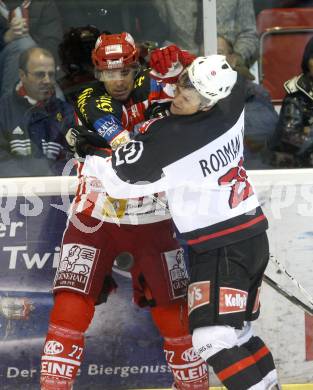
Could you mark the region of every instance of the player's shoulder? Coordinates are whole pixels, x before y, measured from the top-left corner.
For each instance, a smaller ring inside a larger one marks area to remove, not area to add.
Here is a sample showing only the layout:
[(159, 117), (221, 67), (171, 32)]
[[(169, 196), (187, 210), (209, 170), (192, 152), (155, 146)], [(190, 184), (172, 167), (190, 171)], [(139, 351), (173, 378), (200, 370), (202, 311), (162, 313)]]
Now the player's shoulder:
[(123, 109), (123, 104), (115, 99), (107, 92), (102, 83), (96, 84), (98, 85), (89, 86), (83, 90), (80, 94), (77, 99), (76, 105), (80, 112), (87, 110), (93, 112), (98, 110), (103, 112), (107, 114), (113, 114), (120, 113)]
[(150, 87), (150, 80), (149, 69), (145, 68), (143, 69), (141, 69), (136, 76), (134, 82), (134, 88), (133, 93), (137, 94), (136, 93), (144, 91), (148, 91)]

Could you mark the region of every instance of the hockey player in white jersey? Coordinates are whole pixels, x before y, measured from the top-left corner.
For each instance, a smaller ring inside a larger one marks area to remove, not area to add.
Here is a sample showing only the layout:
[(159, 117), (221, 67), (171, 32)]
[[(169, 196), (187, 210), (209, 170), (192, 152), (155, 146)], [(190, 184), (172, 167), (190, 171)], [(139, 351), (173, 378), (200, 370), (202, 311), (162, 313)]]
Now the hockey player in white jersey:
[(102, 158), (101, 152), (87, 158), (85, 168), (91, 167), (105, 184), (106, 189), (111, 196), (123, 198), (152, 194), (157, 191), (166, 191), (170, 210), (177, 228), (188, 244), (191, 278), (188, 292), (189, 322), (194, 347), (203, 359), (211, 366), (222, 383), (230, 390), (262, 390), (278, 388), (277, 373), (271, 352), (260, 337), (254, 335), (250, 323), (258, 318), (260, 310), (259, 298), (263, 275), (269, 259), (269, 250), (266, 232), (268, 224), (243, 165), (244, 109), (244, 82), (227, 63), (224, 56), (213, 55), (198, 58), (181, 74), (170, 110), (173, 115), (146, 123), (137, 137), (114, 152), (111, 158)]

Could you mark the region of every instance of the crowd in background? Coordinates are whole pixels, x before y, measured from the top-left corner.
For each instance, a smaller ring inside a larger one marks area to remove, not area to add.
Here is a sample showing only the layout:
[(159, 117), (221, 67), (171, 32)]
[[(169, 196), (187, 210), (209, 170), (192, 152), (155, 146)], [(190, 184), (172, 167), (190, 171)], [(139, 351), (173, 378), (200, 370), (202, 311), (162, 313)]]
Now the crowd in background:
[[(67, 129), (76, 125), (74, 106), (78, 94), (90, 84), (97, 83), (91, 59), (91, 52), (100, 33), (131, 32), (141, 49), (141, 63), (144, 68), (149, 66), (149, 50), (172, 43), (197, 55), (203, 54), (203, 24), (202, 1), (168, 0), (163, 2), (139, 0), (135, 2), (87, 0), (72, 1), (48, 0), (5, 0), (0, 2), (0, 177), (25, 176), (60, 175), (66, 163), (72, 156), (66, 145), (65, 136)], [(313, 45), (310, 41), (305, 50), (302, 63), (302, 73), (285, 83), (286, 95), (280, 111), (272, 105), (270, 93), (257, 81), (250, 67), (258, 61), (259, 51), (259, 38), (256, 26), (256, 17), (264, 8), (283, 7), (313, 7), (313, 1), (271, 0), (258, 1), (236, 0), (230, 1), (220, 0), (216, 3), (217, 12), (218, 54), (224, 54), (232, 67), (246, 77), (246, 103), (245, 132), (247, 169), (258, 169), (284, 167), (310, 167), (313, 163), (311, 152), (313, 143), (313, 80)], [(290, 61), (300, 61), (294, 57)]]

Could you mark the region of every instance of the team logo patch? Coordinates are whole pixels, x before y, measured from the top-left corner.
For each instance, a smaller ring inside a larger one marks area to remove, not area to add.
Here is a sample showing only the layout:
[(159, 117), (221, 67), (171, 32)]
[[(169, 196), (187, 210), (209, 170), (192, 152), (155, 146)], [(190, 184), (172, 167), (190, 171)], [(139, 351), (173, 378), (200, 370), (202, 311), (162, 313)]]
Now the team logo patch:
[(184, 259), (184, 250), (181, 248), (163, 253), (163, 257), (165, 261), (165, 265), (168, 271), (172, 299), (175, 299), (186, 296), (188, 283), (189, 279), (187, 270)]
[(186, 361), (187, 362), (194, 362), (200, 359), (200, 357), (195, 351), (193, 348), (194, 347), (191, 347), (184, 351), (181, 356), (182, 360)]
[(47, 355), (56, 355), (62, 353), (64, 349), (63, 345), (59, 342), (54, 340), (50, 340), (46, 342), (44, 349), (44, 354)]
[(62, 255), (54, 284), (54, 289), (63, 288), (69, 288), (86, 293), (89, 292), (91, 280), (91, 276), (98, 260), (98, 250), (93, 247), (77, 244), (64, 244), (62, 250)]
[(246, 311), (248, 292), (241, 290), (232, 288), (224, 287), (220, 287), (219, 306), (219, 314), (229, 314)]
[(188, 316), (194, 310), (202, 306), (210, 304), (210, 281), (203, 281), (201, 282), (196, 282), (189, 285), (188, 290)]
[(108, 95), (103, 95), (98, 98), (100, 99), (96, 99), (96, 107), (100, 110), (104, 111), (105, 112), (113, 112), (112, 102), (112, 98)]

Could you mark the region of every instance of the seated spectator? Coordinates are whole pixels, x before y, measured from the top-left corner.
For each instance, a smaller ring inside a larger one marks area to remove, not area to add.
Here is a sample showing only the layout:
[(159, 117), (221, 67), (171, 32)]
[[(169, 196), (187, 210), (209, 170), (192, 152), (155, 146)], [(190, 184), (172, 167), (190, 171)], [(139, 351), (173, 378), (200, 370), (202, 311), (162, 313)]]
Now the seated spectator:
[(287, 93), (283, 102), (274, 136), (271, 141), (271, 147), (274, 152), (272, 156), (272, 165), (278, 167), (313, 167), (313, 37), (305, 47), (301, 65), (302, 69), (302, 73), (285, 82), (284, 86)]
[(268, 142), (273, 135), (278, 119), (278, 115), (273, 106), (268, 91), (260, 85), (253, 82), (249, 69), (243, 62), (236, 62), (231, 64), (233, 49), (231, 43), (219, 35), (218, 40), (218, 54), (225, 55), (230, 64), (236, 71), (246, 77), (245, 121), (245, 154), (246, 168), (253, 169), (269, 168), (271, 166), (264, 160), (263, 155), (267, 153)]
[(7, 92), (9, 92), (17, 81), (18, 77), (18, 59), (20, 54), (27, 49), (31, 47), (38, 46), (48, 49), (57, 59), (57, 48), (62, 36), (62, 29), (59, 12), (55, 4), (54, 0), (35, 0), (29, 1), (13, 0), (7, 1), (0, 1), (0, 96)]
[[(216, 5), (217, 31), (219, 35), (225, 37), (231, 44), (234, 50), (230, 59), (233, 66), (238, 62), (243, 62), (248, 68), (255, 62), (258, 56), (259, 41), (256, 29), (256, 23), (254, 9), (252, 0), (217, 0)], [(196, 0), (173, 0), (166, 2), (156, 1), (155, 3), (160, 9), (161, 14), (164, 20), (168, 20), (170, 30), (168, 39), (184, 49), (188, 50), (198, 55), (203, 53), (203, 8), (202, 1)]]
[(60, 173), (65, 161), (64, 147), (65, 143), (63, 132), (74, 125), (74, 109), (68, 104), (55, 97), (55, 60), (50, 52), (42, 48), (30, 48), (21, 55), (19, 61), (19, 74), (20, 80), (12, 92), (0, 98), (1, 111), (0, 116), (0, 148), (1, 176), (31, 176)]
[[(62, 90), (67, 101), (74, 103), (79, 93), (93, 82), (97, 82), (94, 76), (94, 67), (92, 63), (91, 56), (92, 49), (93, 49), (100, 32), (95, 26), (87, 25), (87, 26), (72, 28), (67, 32), (65, 33), (62, 41), (59, 46), (59, 55), (64, 76), (57, 82)], [(104, 33), (109, 34), (109, 32)]]

